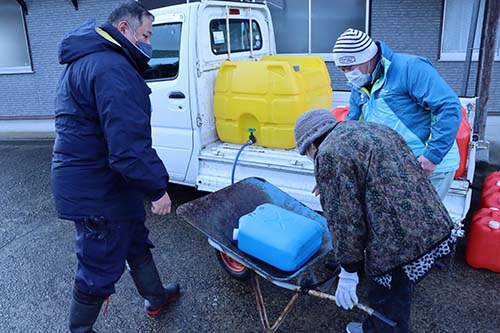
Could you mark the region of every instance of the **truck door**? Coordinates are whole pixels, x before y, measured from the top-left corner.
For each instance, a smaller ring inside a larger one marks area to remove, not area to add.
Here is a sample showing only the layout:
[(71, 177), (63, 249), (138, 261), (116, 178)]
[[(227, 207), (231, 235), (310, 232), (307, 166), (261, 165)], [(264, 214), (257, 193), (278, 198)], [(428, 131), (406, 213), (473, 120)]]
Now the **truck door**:
[[(152, 68), (146, 72), (146, 79), (151, 90), (152, 118), (151, 118), (153, 146), (167, 168), (171, 181), (181, 183), (185, 180), (187, 171), (193, 150), (193, 121), (190, 110), (190, 103), (188, 67), (188, 25), (184, 24), (186, 15), (182, 11), (177, 13), (156, 14), (151, 42), (153, 49), (153, 56), (149, 64)], [(189, 8), (183, 8), (187, 12)]]

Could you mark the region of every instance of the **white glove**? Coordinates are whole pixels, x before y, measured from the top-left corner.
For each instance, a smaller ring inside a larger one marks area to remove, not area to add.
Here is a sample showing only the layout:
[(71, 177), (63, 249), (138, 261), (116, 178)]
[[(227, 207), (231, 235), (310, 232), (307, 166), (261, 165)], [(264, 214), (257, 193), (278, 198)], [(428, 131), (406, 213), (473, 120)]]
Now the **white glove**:
[(358, 303), (358, 298), (356, 294), (356, 287), (359, 281), (357, 272), (350, 273), (346, 271), (341, 267), (341, 272), (339, 275), (339, 279), (338, 284), (335, 295), (335, 299), (337, 306), (344, 308), (346, 310), (352, 309), (354, 305)]

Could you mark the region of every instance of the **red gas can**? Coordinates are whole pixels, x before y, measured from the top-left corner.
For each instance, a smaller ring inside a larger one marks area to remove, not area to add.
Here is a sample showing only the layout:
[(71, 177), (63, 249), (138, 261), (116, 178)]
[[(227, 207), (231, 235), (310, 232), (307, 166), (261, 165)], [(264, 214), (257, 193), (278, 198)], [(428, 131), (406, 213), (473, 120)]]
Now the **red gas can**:
[(474, 214), (470, 227), (468, 237), (466, 249), (466, 260), (469, 265), (476, 268), (482, 268), (497, 272), (500, 272), (500, 212), (495, 210), (481, 209)]
[(481, 196), (486, 196), (494, 192), (500, 192), (500, 172), (492, 172), (486, 176), (484, 181), (483, 184)]
[(462, 106), (462, 119), (457, 133), (456, 140), (458, 146), (460, 157), (460, 161), (459, 166), (453, 178), (457, 178), (461, 176), (465, 170), (466, 166), (469, 147), (470, 140), (471, 136), (471, 128), (467, 118), (467, 114), (466, 110)]
[(486, 194), (481, 196), (480, 203), (480, 207), (482, 208), (486, 208), (493, 207), (500, 208), (500, 191), (493, 191), (495, 192), (490, 192)]
[(473, 223), (478, 220), (486, 216), (492, 219), (496, 219), (500, 218), (500, 208), (491, 207), (489, 208), (481, 208), (474, 212), (473, 217), (472, 215), (471, 223)]
[(495, 186), (500, 187), (500, 171), (496, 171), (488, 174), (485, 178), (483, 184), (483, 191), (485, 188), (489, 188)]
[[(486, 199), (495, 195), (495, 193), (498, 194), (500, 194), (500, 186), (492, 186), (488, 188), (483, 187), (481, 194), (481, 207), (485, 207), (487, 208), (488, 207), (486, 201), (490, 201), (492, 199)], [(484, 202), (484, 206), (483, 205)]]
[(349, 112), (349, 107), (343, 106), (339, 106), (332, 110), (332, 113), (335, 117), (337, 121), (338, 122), (343, 121), (346, 119), (347, 115)]

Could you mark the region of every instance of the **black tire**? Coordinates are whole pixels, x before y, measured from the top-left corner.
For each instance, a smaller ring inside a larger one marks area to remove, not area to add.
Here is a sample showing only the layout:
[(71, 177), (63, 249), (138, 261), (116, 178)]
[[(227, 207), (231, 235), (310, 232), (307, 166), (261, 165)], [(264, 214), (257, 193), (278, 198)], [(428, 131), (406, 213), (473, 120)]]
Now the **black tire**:
[(250, 277), (251, 270), (240, 263), (231, 258), (224, 253), (216, 249), (215, 248), (216, 255), (218, 260), (220, 264), (227, 273), (233, 278), (239, 281), (248, 281)]

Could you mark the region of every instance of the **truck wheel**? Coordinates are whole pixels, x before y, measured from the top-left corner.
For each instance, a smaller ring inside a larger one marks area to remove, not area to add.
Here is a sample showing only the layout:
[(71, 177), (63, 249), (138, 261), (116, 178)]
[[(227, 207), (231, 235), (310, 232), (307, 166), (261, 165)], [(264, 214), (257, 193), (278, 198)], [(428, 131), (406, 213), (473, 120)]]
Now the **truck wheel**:
[(215, 250), (217, 258), (219, 262), (225, 271), (233, 278), (239, 281), (247, 281), (250, 277), (250, 273), (251, 273), (250, 269), (233, 259), (226, 255), (225, 253), (218, 250)]

